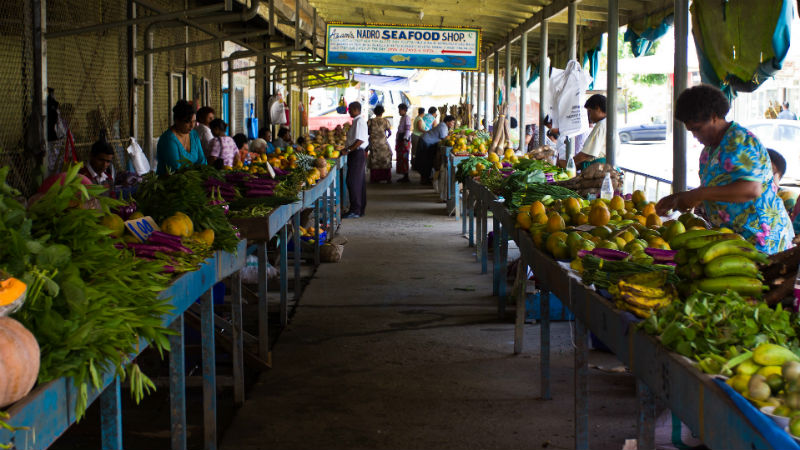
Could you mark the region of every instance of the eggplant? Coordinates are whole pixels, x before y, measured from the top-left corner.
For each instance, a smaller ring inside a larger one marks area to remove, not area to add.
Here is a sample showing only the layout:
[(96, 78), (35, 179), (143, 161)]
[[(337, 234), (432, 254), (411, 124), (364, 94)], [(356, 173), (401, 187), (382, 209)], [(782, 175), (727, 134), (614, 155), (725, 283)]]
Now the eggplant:
[(669, 250), (653, 248), (647, 248), (643, 251), (650, 256), (657, 262), (674, 262), (675, 256), (678, 252), (677, 250)]
[(604, 248), (596, 247), (590, 252), (595, 256), (608, 260), (622, 260), (628, 257), (629, 253), (622, 251)]

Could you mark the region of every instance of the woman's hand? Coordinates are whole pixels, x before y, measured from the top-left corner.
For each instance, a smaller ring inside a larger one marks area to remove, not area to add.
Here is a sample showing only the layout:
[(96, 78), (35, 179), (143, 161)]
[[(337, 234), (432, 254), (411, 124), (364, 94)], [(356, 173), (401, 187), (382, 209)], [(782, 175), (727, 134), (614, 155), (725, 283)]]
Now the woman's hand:
[(661, 199), (656, 206), (656, 213), (661, 216), (664, 216), (669, 210), (686, 211), (698, 206), (702, 200), (697, 194), (698, 189), (689, 191), (672, 194)]

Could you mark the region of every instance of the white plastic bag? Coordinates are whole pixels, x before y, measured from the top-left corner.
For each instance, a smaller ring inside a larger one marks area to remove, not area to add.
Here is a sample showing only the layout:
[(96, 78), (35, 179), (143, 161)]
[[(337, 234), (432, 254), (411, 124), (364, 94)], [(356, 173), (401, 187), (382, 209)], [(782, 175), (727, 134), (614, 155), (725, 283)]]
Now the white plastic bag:
[(271, 96), (268, 102), (270, 114), (270, 123), (274, 125), (282, 125), (287, 123), (285, 111), (285, 106), (282, 99), (282, 97), (280, 94), (275, 96)]
[(553, 73), (550, 80), (551, 107), (551, 117), (553, 121), (553, 128), (558, 129), (561, 135), (572, 137), (585, 132), (589, 130), (588, 118), (583, 106), (583, 100), (584, 94), (592, 80), (590, 76), (583, 71), (577, 61), (571, 60), (567, 65), (565, 70)]
[(150, 171), (150, 164), (142, 149), (132, 136), (130, 139), (130, 143), (126, 150), (137, 175), (144, 175)]

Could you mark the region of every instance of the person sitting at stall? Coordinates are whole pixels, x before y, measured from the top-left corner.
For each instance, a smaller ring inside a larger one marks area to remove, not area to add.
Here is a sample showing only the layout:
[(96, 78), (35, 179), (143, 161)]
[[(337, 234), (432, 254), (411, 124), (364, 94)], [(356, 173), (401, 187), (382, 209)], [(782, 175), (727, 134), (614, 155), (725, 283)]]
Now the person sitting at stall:
[(90, 180), (92, 184), (101, 185), (109, 189), (113, 188), (115, 177), (115, 170), (113, 162), (115, 152), (113, 146), (101, 138), (92, 145), (89, 159), (79, 171), (80, 174), (85, 176)]
[(306, 140), (303, 136), (301, 136), (297, 138), (295, 146), (297, 149), (304, 148)]
[[(594, 94), (585, 103), (584, 107), (587, 111), (589, 122), (595, 124), (588, 136), (585, 140), (580, 151), (576, 148), (573, 158), (578, 170), (582, 170), (590, 164), (601, 162), (605, 163), (606, 149), (606, 116), (607, 118), (606, 107), (607, 101), (606, 97), (600, 94)], [(619, 139), (615, 134), (614, 138), (618, 143)]]
[(185, 164), (207, 164), (199, 136), (194, 128), (196, 118), (194, 107), (185, 100), (179, 100), (173, 108), (173, 125), (160, 136), (157, 145), (157, 174), (162, 175), (180, 168)]
[(269, 127), (262, 127), (259, 131), (258, 138), (262, 139), (266, 144), (266, 154), (270, 154), (275, 152), (275, 147), (272, 142), (272, 133)]
[(219, 169), (226, 167), (233, 167), (236, 162), (240, 160), (238, 147), (233, 138), (225, 134), (228, 126), (223, 120), (218, 118), (213, 120), (209, 125), (214, 137), (209, 143), (209, 148), (208, 163)]
[(251, 143), (248, 139), (246, 135), (242, 133), (238, 133), (232, 138), (236, 144), (238, 150), (239, 160), (244, 164), (249, 163), (252, 157), (252, 153), (251, 149), (257, 139)]
[(421, 184), (426, 185), (432, 185), (431, 173), (435, 165), (438, 143), (447, 137), (451, 129), (454, 128), (456, 120), (453, 115), (447, 115), (436, 127), (424, 133), (420, 140), (420, 148), (417, 155), (419, 171), (421, 175)]
[(791, 222), (782, 201), (778, 196), (769, 155), (766, 149), (752, 133), (736, 122), (728, 122), (725, 118), (731, 107), (726, 97), (718, 88), (704, 84), (689, 88), (681, 93), (676, 102), (675, 115), (704, 147), (699, 158), (701, 187), (667, 196), (659, 201), (656, 207), (658, 215), (664, 215), (671, 210), (688, 211), (702, 204), (706, 215), (714, 226), (730, 228), (750, 241), (761, 251), (771, 254), (783, 251), (791, 247), (794, 234)]
[(293, 142), (291, 138), (291, 133), (289, 129), (285, 127), (281, 127), (278, 132), (278, 136), (274, 141), (274, 145), (276, 149), (285, 150), (285, 148), (293, 145)]
[(209, 149), (208, 144), (214, 137), (209, 125), (215, 118), (215, 113), (214, 109), (208, 106), (203, 106), (197, 110), (197, 119), (196, 130), (200, 138), (200, 142), (207, 158), (208, 156)]

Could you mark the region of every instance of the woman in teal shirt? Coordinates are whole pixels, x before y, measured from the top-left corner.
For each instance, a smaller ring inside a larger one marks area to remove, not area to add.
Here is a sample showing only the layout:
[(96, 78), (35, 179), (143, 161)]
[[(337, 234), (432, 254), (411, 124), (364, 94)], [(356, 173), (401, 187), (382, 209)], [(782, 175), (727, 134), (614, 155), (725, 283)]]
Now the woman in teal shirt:
[(739, 124), (725, 121), (730, 105), (723, 93), (717, 88), (707, 85), (699, 85), (683, 91), (676, 101), (675, 115), (704, 147), (699, 159), (701, 187), (667, 196), (659, 201), (655, 209), (661, 216), (669, 210), (688, 210), (702, 204), (708, 217), (714, 226), (730, 228), (750, 241), (760, 250), (768, 254), (778, 253), (791, 247), (794, 234), (790, 220), (781, 200), (777, 195), (777, 186), (773, 181), (771, 162), (767, 151), (753, 134)]
[(178, 169), (185, 164), (207, 164), (199, 136), (194, 128), (196, 123), (195, 110), (191, 103), (181, 99), (173, 108), (173, 125), (160, 136), (157, 146), (157, 173), (161, 175)]

